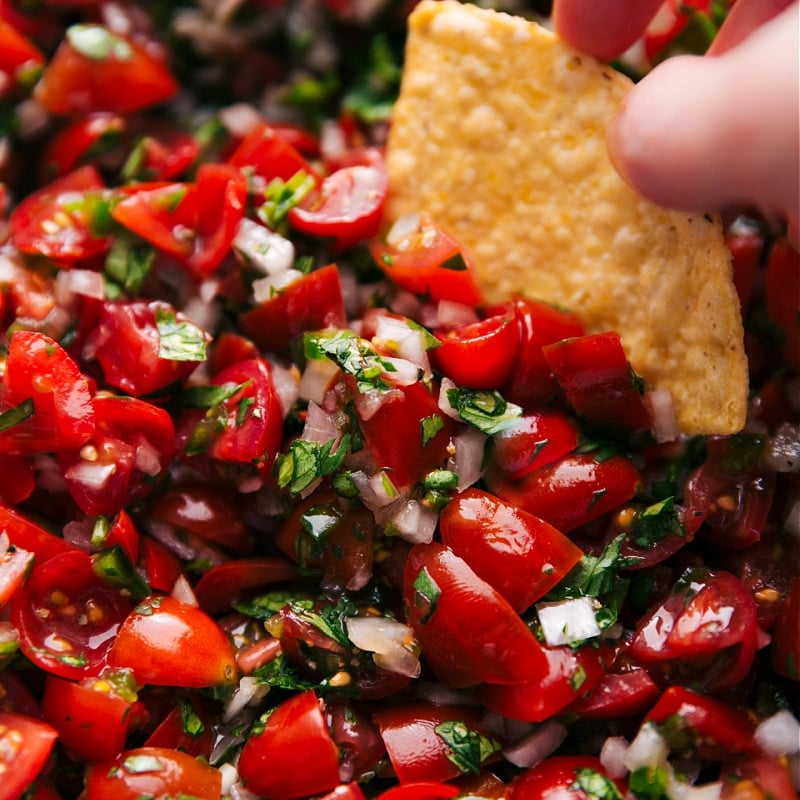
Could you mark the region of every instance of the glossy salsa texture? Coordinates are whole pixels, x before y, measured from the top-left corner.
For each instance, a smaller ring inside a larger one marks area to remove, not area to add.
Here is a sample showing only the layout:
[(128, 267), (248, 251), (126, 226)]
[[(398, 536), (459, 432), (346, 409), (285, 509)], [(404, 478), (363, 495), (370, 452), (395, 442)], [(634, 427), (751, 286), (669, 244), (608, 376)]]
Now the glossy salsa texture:
[[(0, 798), (349, 800), (469, 797), (783, 800), (797, 796), (800, 727), (790, 705), (800, 677), (800, 421), (797, 304), (800, 261), (781, 234), (756, 217), (731, 220), (726, 232), (746, 322), (752, 398), (746, 430), (731, 437), (683, 438), (675, 429), (668, 398), (643, 385), (614, 331), (589, 332), (571, 311), (521, 296), (486, 306), (460, 244), (425, 214), (387, 220), (383, 144), (398, 80), (406, 4), (386, 2), (370, 12), (350, 3), (244, 2), (221, 7), (51, 1), (35, 14), (22, 3), (0, 2), (0, 323)], [(665, 54), (690, 24), (671, 3), (671, 34), (649, 32), (647, 55)]]

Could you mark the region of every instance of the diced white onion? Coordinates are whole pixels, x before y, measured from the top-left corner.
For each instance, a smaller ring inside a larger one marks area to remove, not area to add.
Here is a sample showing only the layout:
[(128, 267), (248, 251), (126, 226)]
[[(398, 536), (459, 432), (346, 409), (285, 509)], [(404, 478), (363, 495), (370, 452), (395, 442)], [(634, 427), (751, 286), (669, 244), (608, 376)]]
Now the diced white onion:
[(479, 321), (479, 316), (473, 307), (460, 303), (448, 300), (442, 300), (438, 303), (437, 310), (437, 327), (452, 327), (463, 324), (473, 323)]
[(329, 413), (325, 411), (315, 402), (311, 401), (308, 406), (306, 418), (302, 435), (302, 439), (313, 442), (324, 443), (332, 440), (337, 441), (340, 437), (340, 433), (336, 425), (334, 417)]
[(722, 786), (722, 782), (717, 782), (705, 784), (698, 786), (689, 785), (672, 777), (669, 783), (668, 793), (672, 800), (719, 800), (721, 794)]
[(63, 303), (68, 301), (72, 295), (76, 294), (100, 300), (105, 299), (105, 285), (101, 273), (92, 270), (82, 269), (71, 269), (67, 270), (61, 270), (57, 273), (55, 283), (55, 295), (57, 300)]
[(625, 759), (629, 744), (625, 738), (620, 736), (613, 736), (606, 739), (601, 749), (599, 756), (601, 763), (605, 769), (612, 778), (622, 778), (627, 774), (627, 770), (625, 766)]
[(402, 402), (405, 398), (404, 393), (399, 389), (383, 390), (385, 389), (371, 389), (356, 395), (355, 402), (355, 408), (360, 418), (365, 421), (371, 419), (378, 410), (388, 403), (395, 402)]
[(116, 471), (116, 465), (112, 463), (110, 464), (104, 464), (81, 460), (75, 463), (66, 470), (64, 474), (67, 479), (75, 482), (87, 487), (95, 490), (102, 489), (107, 483)]
[(773, 756), (780, 757), (800, 752), (800, 723), (789, 710), (785, 709), (774, 714), (759, 724), (754, 734), (754, 739), (766, 753)]
[(391, 526), (391, 533), (411, 543), (428, 543), (432, 541), (438, 520), (438, 514), (415, 499), (410, 499), (386, 520)]
[(456, 388), (456, 384), (449, 378), (443, 377), (440, 384), (440, 389), (438, 401), (438, 407), (444, 414), (456, 420), (462, 420), (457, 411), (450, 403), (447, 394), (449, 390)]
[(410, 326), (406, 321), (387, 316), (378, 316), (376, 327), (376, 334), (372, 341), (377, 346), (394, 353), (401, 358), (421, 369), (425, 377), (429, 376), (431, 371), (426, 348), (426, 338), (424, 332), (418, 328)]
[(300, 271), (292, 268), (254, 281), (252, 287), (254, 299), (257, 304), (271, 299), (275, 293), (280, 291), (295, 282), (301, 279), (303, 275)]
[(784, 422), (778, 428), (774, 436), (770, 437), (765, 448), (763, 460), (768, 467), (778, 472), (800, 472), (800, 425)]
[(411, 628), (399, 622), (382, 617), (352, 617), (344, 619), (349, 640), (361, 650), (373, 653), (375, 664), (391, 672), (411, 677), (417, 677), (420, 673), (420, 662), (415, 652), (417, 645)]
[(554, 752), (563, 742), (566, 738), (568, 733), (567, 728), (558, 720), (550, 719), (537, 727), (522, 739), (503, 749), (503, 754), (508, 761), (518, 767), (525, 768), (532, 767)]
[(406, 237), (412, 235), (419, 229), (420, 221), (420, 215), (415, 213), (400, 216), (390, 228), (385, 237), (387, 244), (394, 247), (401, 243)]
[(328, 359), (308, 359), (299, 384), (299, 397), (304, 400), (321, 405), (333, 379), (339, 369), (335, 363)]
[(199, 603), (193, 590), (185, 575), (181, 574), (177, 579), (174, 584), (171, 591), (171, 596), (182, 603), (195, 607), (199, 607)]
[(383, 361), (392, 366), (395, 370), (387, 370), (387, 374), (390, 375), (393, 383), (399, 386), (408, 386), (418, 382), (421, 377), (421, 368), (418, 364), (404, 358), (398, 358), (385, 355), (381, 357)]
[(257, 678), (250, 676), (246, 676), (241, 678), (238, 685), (233, 694), (226, 704), (223, 713), (223, 720), (229, 722), (237, 717), (247, 706), (258, 702), (265, 697), (269, 690), (269, 685), (260, 682)]
[(345, 153), (347, 149), (347, 142), (345, 134), (340, 124), (335, 120), (329, 120), (323, 123), (320, 133), (320, 151), (323, 158), (328, 159), (334, 159), (339, 157)]
[(679, 435), (679, 431), (672, 396), (668, 389), (659, 388), (647, 392), (644, 397), (644, 402), (650, 413), (654, 437), (659, 442), (666, 442), (675, 441)]
[(136, 448), (135, 459), (135, 468), (144, 474), (150, 476), (158, 475), (161, 470), (161, 466), (159, 458), (159, 450), (144, 438), (140, 438)]
[(238, 771), (234, 765), (230, 763), (224, 763), (218, 768), (222, 778), (220, 793), (222, 798), (223, 797), (229, 796), (231, 788), (239, 779)]
[(241, 221), (232, 243), (233, 248), (244, 260), (247, 264), (256, 268), (266, 275), (276, 275), (289, 269), (293, 266), (295, 259), (295, 249), (292, 242), (279, 234), (272, 231), (265, 226), (245, 217)]
[(462, 491), (477, 482), (483, 474), (484, 455), (487, 436), (477, 429), (469, 427), (452, 438), (453, 455), (448, 461), (447, 468), (456, 473), (458, 477), (457, 491)]
[(385, 519), (392, 505), (401, 502), (402, 498), (386, 473), (382, 471), (370, 476), (359, 469), (351, 473), (351, 478), (359, 491), (361, 499), (365, 506), (371, 510), (376, 516), (380, 515), (381, 519)]
[(299, 379), (298, 372), (295, 368), (290, 369), (275, 363), (271, 363), (271, 375), (273, 386), (278, 397), (283, 417), (286, 417), (299, 398)]
[(241, 102), (233, 104), (223, 108), (219, 112), (219, 119), (230, 134), (236, 138), (241, 138), (245, 136), (258, 125), (262, 122), (262, 118), (256, 108), (249, 104)]
[(580, 597), (554, 602), (545, 602), (535, 605), (546, 643), (550, 646), (566, 645), (599, 636), (601, 632), (595, 616), (591, 598), (585, 597)]
[(641, 767), (659, 765), (665, 763), (669, 752), (668, 744), (653, 724), (646, 721), (640, 728), (636, 736), (626, 751), (624, 758), (624, 766), (631, 772)]

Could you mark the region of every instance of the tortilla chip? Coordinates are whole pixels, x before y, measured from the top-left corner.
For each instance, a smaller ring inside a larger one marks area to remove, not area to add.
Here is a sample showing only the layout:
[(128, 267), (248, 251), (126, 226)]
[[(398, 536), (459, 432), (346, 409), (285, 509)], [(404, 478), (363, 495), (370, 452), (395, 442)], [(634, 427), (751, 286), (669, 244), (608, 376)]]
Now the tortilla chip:
[(401, 93), (394, 111), (387, 156), (390, 181), (389, 218), (425, 210), (456, 237), (473, 261), (488, 302), (500, 301), (518, 293), (562, 305), (580, 314), (590, 332), (618, 330), (632, 365), (652, 387), (670, 390), (680, 429), (687, 434), (722, 434), (741, 430), (745, 420), (748, 380), (739, 303), (720, 223), (715, 217), (663, 210), (642, 198), (622, 181), (607, 158), (605, 131), (631, 84), (629, 79), (596, 59), (571, 49), (545, 28), (526, 20), (449, 0), (423, 0), (411, 15)]

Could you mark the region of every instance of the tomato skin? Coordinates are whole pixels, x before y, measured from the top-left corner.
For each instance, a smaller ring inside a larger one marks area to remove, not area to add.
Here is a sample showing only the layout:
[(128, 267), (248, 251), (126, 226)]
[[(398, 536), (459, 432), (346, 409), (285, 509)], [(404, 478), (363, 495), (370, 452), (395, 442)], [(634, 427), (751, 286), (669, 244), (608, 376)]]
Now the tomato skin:
[[(99, 763), (89, 768), (86, 773), (84, 795), (87, 800), (139, 800), (142, 796), (157, 800), (168, 800), (177, 796), (186, 796), (203, 800), (220, 800), (222, 777), (220, 772), (203, 761), (181, 751), (158, 747), (141, 747), (136, 749), (124, 751), (113, 760)], [(153, 765), (147, 770), (146, 765)]]
[[(283, 702), (272, 711), (261, 733), (251, 734), (241, 753), (238, 768), (247, 789), (272, 800), (284, 800), (323, 793), (334, 788), (339, 782), (338, 749), (330, 735), (316, 695), (312, 690), (308, 690)], [(297, 749), (302, 746), (306, 768), (301, 773), (296, 766)]]
[[(593, 796), (578, 788), (573, 789), (579, 770), (588, 769), (610, 778), (598, 759), (593, 756), (551, 756), (523, 773), (512, 781), (507, 800), (558, 800), (568, 797), (572, 800), (589, 800)], [(625, 788), (620, 782), (613, 780), (621, 796), (625, 796)]]
[(800, 577), (795, 577), (778, 610), (772, 635), (772, 641), (770, 653), (770, 662), (774, 670), (784, 676), (796, 681), (800, 680)]
[(0, 609), (2, 609), (22, 584), (34, 561), (35, 557), (33, 553), (14, 546), (9, 548), (4, 552), (0, 553)]
[(140, 541), (141, 566), (148, 583), (153, 590), (166, 593), (171, 592), (178, 578), (182, 573), (182, 565), (179, 559), (160, 542), (148, 536), (143, 536)]
[(754, 757), (734, 758), (723, 764), (721, 774), (722, 785), (721, 800), (796, 800), (797, 793), (785, 758), (763, 757)]
[(445, 722), (459, 721), (464, 723), (469, 729), (486, 735), (490, 735), (481, 724), (481, 714), (477, 709), (466, 706), (438, 706), (418, 702), (397, 705), (379, 710), (373, 716), (382, 737), (395, 774), (401, 784), (442, 782), (464, 774), (448, 757), (450, 750), (445, 740), (435, 732), (436, 727)]
[(575, 713), (582, 719), (598, 719), (631, 718), (638, 716), (650, 708), (660, 695), (660, 688), (650, 677), (646, 670), (640, 667), (632, 667), (625, 671), (605, 673), (595, 685), (586, 693), (578, 698), (565, 709), (566, 714)]
[[(47, 65), (43, 75), (33, 95), (50, 113), (64, 115), (89, 113), (99, 111), (126, 113), (163, 102), (173, 96), (177, 90), (177, 84), (163, 61), (155, 56), (144, 46), (97, 26), (102, 31), (119, 42), (119, 47), (110, 47), (107, 55), (98, 59), (89, 58), (72, 45), (68, 33)], [(102, 67), (98, 69), (98, 61), (102, 62)]]
[(633, 372), (623, 348), (619, 335), (613, 332), (605, 332), (566, 339), (543, 347), (542, 352), (547, 363), (576, 413), (588, 423), (595, 425), (611, 425), (633, 430), (648, 429), (651, 424), (650, 415), (644, 403), (642, 395), (635, 385)]
[[(435, 542), (413, 546), (407, 558), (403, 582), (403, 597), (407, 619), (422, 647), (426, 660), (443, 684), (458, 688), (484, 683), (516, 684), (534, 680), (548, 672), (548, 659), (542, 647), (525, 624), (498, 592), (475, 574), (465, 562), (444, 545)], [(429, 598), (425, 593), (429, 584), (434, 596)]]
[(226, 635), (208, 615), (198, 608), (181, 602), (169, 596), (152, 595), (137, 605), (122, 624), (108, 654), (108, 664), (114, 667), (131, 669), (138, 683), (191, 688), (201, 688), (233, 683), (236, 679), (236, 669), (233, 649)]
[[(23, 71), (32, 68), (37, 68), (44, 63), (44, 56), (40, 50), (20, 32), (6, 20), (0, 18), (0, 74), (5, 74), (9, 80), (15, 83), (20, 78)], [(6, 94), (4, 89), (0, 94)]]
[(32, 662), (47, 672), (64, 678), (77, 679), (99, 675), (106, 665), (113, 639), (131, 608), (129, 600), (110, 588), (95, 574), (90, 556), (82, 551), (72, 550), (55, 556), (34, 568), (27, 582), (11, 601), (11, 619), (19, 635), (21, 649)]
[(785, 236), (775, 242), (768, 257), (765, 291), (767, 308), (770, 319), (779, 326), (784, 336), (782, 351), (786, 360), (794, 370), (800, 370), (800, 323), (797, 318), (800, 312), (800, 254), (789, 242)]
[(19, 512), (0, 503), (0, 532), (7, 535), (11, 544), (20, 549), (34, 553), (37, 565), (45, 562), (55, 556), (75, 549), (63, 539), (48, 531), (38, 525)]
[(505, 384), (515, 363), (519, 341), (518, 329), (515, 323), (513, 307), (509, 305), (504, 312), (488, 316), (476, 323), (467, 323), (444, 329), (435, 330), (434, 333), (441, 345), (430, 352), (433, 366), (459, 386), (481, 389), (492, 389)]
[(481, 490), (469, 488), (452, 499), (440, 516), (441, 541), (465, 561), (480, 577), (496, 589), (517, 612), (521, 613), (559, 582), (582, 557), (583, 551), (549, 524)]
[(196, 716), (199, 721), (198, 730), (191, 732), (186, 730), (183, 720), (183, 705), (173, 706), (166, 716), (145, 741), (145, 747), (161, 747), (179, 750), (193, 756), (201, 756), (208, 760), (212, 751), (216, 738), (215, 728), (212, 721), (200, 702), (193, 702), (190, 698), (181, 702), (187, 704), (191, 713)]
[(641, 484), (641, 475), (632, 462), (619, 454), (600, 460), (590, 453), (568, 455), (513, 482), (503, 480), (498, 474), (487, 472), (486, 479), (490, 490), (501, 498), (544, 520), (565, 533), (614, 509), (631, 499), (637, 492)]
[(239, 320), (243, 331), (260, 347), (268, 353), (286, 353), (291, 342), (304, 332), (329, 328), (342, 328), (346, 326), (346, 318), (338, 269), (335, 264), (330, 264), (305, 275), (283, 288), (273, 296), (240, 315)]
[(699, 568), (690, 568), (684, 573), (668, 595), (640, 620), (630, 646), (630, 654), (654, 675), (673, 682), (693, 682), (711, 691), (717, 691), (737, 685), (749, 672), (757, 647), (758, 628), (755, 602), (743, 584), (730, 573)]
[(33, 414), (15, 425), (0, 433), (0, 452), (21, 454), (43, 452), (57, 452), (82, 445), (90, 438), (95, 428), (95, 419), (88, 380), (69, 356), (52, 338), (37, 332), (20, 330), (13, 334), (10, 341), (5, 373), (0, 388), (0, 408), (14, 408), (29, 399), (33, 401)]
[(54, 746), (58, 734), (51, 726), (44, 722), (25, 715), (7, 711), (0, 711), (0, 768), (2, 768), (3, 780), (0, 796), (3, 800), (16, 800), (22, 796), (25, 790), (31, 786), (44, 767)]
[(80, 119), (72, 120), (58, 133), (51, 138), (42, 157), (43, 166), (41, 178), (42, 182), (62, 176), (78, 168), (83, 157), (100, 142), (117, 139), (125, 129), (125, 118), (110, 112), (97, 112)]
[[(106, 689), (78, 683), (47, 675), (42, 705), (43, 718), (58, 731), (59, 739), (72, 755), (83, 761), (91, 763), (113, 759), (123, 750), (129, 729), (143, 719), (144, 711), (140, 704), (126, 700)], [(101, 686), (106, 683), (100, 678), (97, 685)]]
[(459, 788), (452, 785), (434, 781), (416, 781), (389, 788), (378, 796), (379, 800), (446, 800), (460, 794)]

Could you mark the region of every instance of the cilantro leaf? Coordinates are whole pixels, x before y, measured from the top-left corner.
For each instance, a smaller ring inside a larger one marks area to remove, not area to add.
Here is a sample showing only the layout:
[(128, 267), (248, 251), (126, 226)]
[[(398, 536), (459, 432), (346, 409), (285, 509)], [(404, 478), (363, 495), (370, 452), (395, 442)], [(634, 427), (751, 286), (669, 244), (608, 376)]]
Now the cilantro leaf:
[(647, 507), (636, 514), (629, 535), (632, 541), (642, 547), (648, 547), (658, 543), (671, 534), (686, 535), (686, 531), (679, 520), (675, 508), (674, 497), (668, 497)]
[(209, 409), (220, 405), (226, 400), (234, 396), (249, 385), (250, 380), (237, 385), (197, 385), (188, 387), (184, 389), (174, 397), (174, 403), (178, 408)]
[(133, 236), (120, 233), (114, 239), (104, 264), (104, 275), (107, 295), (113, 299), (123, 293), (135, 295), (139, 292), (142, 284), (155, 261), (156, 253), (153, 247)]
[(297, 495), (313, 484), (316, 480), (333, 474), (342, 464), (350, 451), (352, 436), (346, 433), (341, 439), (335, 451), (333, 452), (334, 440), (323, 443), (297, 439), (292, 442), (287, 453), (279, 455), (276, 459), (277, 478), (280, 488), (287, 488), (292, 495)]
[(450, 389), (446, 392), (449, 403), (456, 411), (462, 420), (488, 435), (492, 435), (507, 428), (522, 415), (522, 409), (518, 406), (505, 400), (497, 391), (479, 390), (457, 387)]
[(157, 309), (156, 314), (156, 325), (159, 336), (159, 357), (170, 361), (204, 361), (207, 353), (207, 335), (203, 330), (188, 320), (179, 321), (174, 311), (170, 309)]
[(629, 790), (637, 800), (669, 800), (669, 776), (664, 767), (657, 765), (638, 767), (629, 776)]
[(441, 592), (441, 590), (425, 567), (423, 567), (419, 572), (413, 582), (414, 594), (414, 603), (416, 607), (425, 609), (425, 613), (420, 617), (419, 622), (424, 624), (432, 615), (435, 611)]
[(315, 189), (316, 183), (313, 176), (301, 170), (287, 181), (275, 177), (264, 189), (264, 201), (258, 209), (257, 214), (267, 227), (274, 231), (278, 231), (285, 228), (289, 211), (301, 203), (303, 199)]
[(27, 419), (33, 415), (34, 411), (34, 404), (32, 398), (28, 398), (17, 405), (1, 413), (0, 414), (0, 432), (7, 430)]
[(583, 768), (576, 771), (576, 780), (569, 788), (575, 791), (582, 791), (588, 800), (622, 800), (623, 796), (612, 780), (604, 774), (590, 768)]
[(500, 751), (501, 746), (498, 741), (470, 728), (465, 722), (457, 720), (453, 720), (440, 723), (434, 729), (435, 733), (444, 741), (448, 748), (447, 758), (464, 774), (478, 774), (482, 763), (492, 755)]

